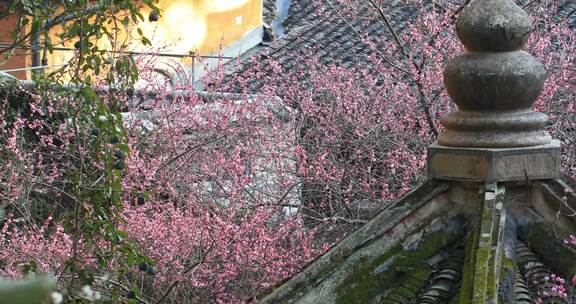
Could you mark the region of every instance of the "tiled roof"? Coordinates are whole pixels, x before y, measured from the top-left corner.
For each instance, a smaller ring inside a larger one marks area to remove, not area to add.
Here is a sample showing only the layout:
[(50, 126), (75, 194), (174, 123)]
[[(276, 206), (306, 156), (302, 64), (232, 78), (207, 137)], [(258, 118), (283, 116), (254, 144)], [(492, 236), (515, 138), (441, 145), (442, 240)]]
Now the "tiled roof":
[[(362, 51), (364, 47), (355, 31), (362, 34), (376, 37), (389, 35), (381, 23), (379, 19), (365, 20), (343, 20), (342, 16), (344, 9), (336, 0), (292, 0), (288, 16), (284, 23), (287, 35), (279, 38), (270, 45), (264, 48), (260, 52), (269, 52), (272, 58), (279, 59), (292, 56), (296, 50), (308, 49), (319, 45), (322, 49), (318, 52), (329, 54), (333, 61), (345, 62), (351, 52), (349, 47), (353, 47), (357, 51)], [(404, 1), (389, 1), (385, 8), (392, 26), (397, 31), (401, 31), (406, 27), (406, 22), (415, 19), (417, 12), (417, 7), (413, 4), (408, 4)], [(559, 10), (554, 21), (559, 22), (566, 19), (571, 27), (576, 27), (576, 2), (572, 0), (558, 0)], [(276, 14), (275, 0), (264, 0), (265, 21), (272, 23)], [(533, 1), (522, 1), (530, 3)]]
[[(287, 34), (277, 39), (271, 44), (262, 49), (261, 53), (267, 52), (271, 58), (280, 59), (294, 55), (299, 50), (305, 50), (316, 47), (320, 47), (319, 52), (331, 55), (331, 61), (344, 61), (347, 56), (352, 53), (350, 47), (354, 47), (356, 51), (362, 51), (365, 47), (359, 34), (376, 37), (388, 34), (378, 20), (346, 20), (341, 17), (346, 14), (344, 7), (334, 0), (317, 1), (313, 0), (292, 0), (287, 20), (283, 21)], [(394, 28), (400, 31), (405, 27), (406, 22), (412, 19), (416, 16), (417, 11), (415, 6), (407, 5), (397, 0), (396, 3), (388, 5), (387, 11), (390, 16), (390, 20)], [(267, 2), (275, 2), (271, 0), (265, 0), (265, 8), (268, 7)]]
[[(572, 179), (553, 179), (524, 185), (502, 184), (493, 189), (458, 188), (457, 184), (429, 181), (414, 190), (337, 244), (298, 273), (261, 296), (260, 303), (486, 303), (477, 299), (498, 296), (498, 303), (531, 304), (537, 296), (547, 298), (541, 303), (576, 303), (576, 289), (565, 283), (566, 298), (555, 293), (554, 272), (568, 281), (576, 270), (575, 251), (561, 240), (573, 232), (575, 221), (568, 213), (558, 211), (559, 204), (566, 204), (567, 211), (576, 209), (576, 189), (571, 188)], [(558, 225), (564, 219), (568, 225)], [(567, 198), (559, 198), (566, 193)]]
[[(287, 19), (283, 23), (286, 33), (281, 37), (277, 37), (270, 43), (263, 46), (250, 60), (246, 60), (240, 70), (235, 70), (234, 76), (254, 66), (254, 62), (260, 62), (271, 60), (279, 63), (286, 70), (305, 67), (299, 65), (299, 58), (310, 55), (317, 56), (327, 63), (335, 63), (347, 65), (362, 62), (363, 55), (367, 55), (371, 52), (358, 33), (372, 37), (380, 37), (388, 34), (378, 20), (346, 20), (340, 17), (342, 7), (334, 0), (319, 1), (315, 0), (292, 0)], [(398, 30), (404, 29), (407, 21), (415, 17), (417, 12), (415, 7), (399, 3), (390, 6), (389, 12), (392, 25)], [(274, 21), (275, 11), (275, 0), (264, 0), (264, 21), (270, 24)], [(265, 80), (259, 81), (250, 78), (250, 84), (253, 90), (257, 91)]]
[(264, 22), (270, 25), (274, 21), (276, 14), (275, 0), (265, 0), (263, 4), (263, 18)]
[[(281, 37), (277, 37), (270, 43), (262, 47), (252, 58), (261, 61), (272, 60), (279, 63), (286, 70), (294, 69), (299, 67), (299, 59), (303, 54), (317, 56), (327, 63), (335, 63), (347, 66), (354, 64), (362, 64), (364, 55), (368, 55), (371, 51), (362, 40), (361, 35), (376, 38), (390, 35), (378, 18), (365, 18), (353, 20), (347, 20), (341, 16), (346, 13), (342, 6), (335, 0), (292, 0), (287, 19), (283, 23), (287, 34)], [(418, 13), (417, 6), (408, 4), (404, 1), (389, 1), (386, 10), (392, 26), (398, 33), (406, 28), (407, 22), (414, 20)], [(572, 27), (576, 27), (576, 2), (572, 0), (559, 0), (559, 10), (555, 21), (566, 20)], [(264, 0), (264, 21), (271, 25), (276, 15), (276, 0)], [(251, 79), (252, 89), (256, 90), (260, 87), (261, 83)], [(247, 61), (240, 70), (245, 70), (252, 65), (251, 61)], [(375, 39), (382, 44), (386, 43), (387, 39)]]

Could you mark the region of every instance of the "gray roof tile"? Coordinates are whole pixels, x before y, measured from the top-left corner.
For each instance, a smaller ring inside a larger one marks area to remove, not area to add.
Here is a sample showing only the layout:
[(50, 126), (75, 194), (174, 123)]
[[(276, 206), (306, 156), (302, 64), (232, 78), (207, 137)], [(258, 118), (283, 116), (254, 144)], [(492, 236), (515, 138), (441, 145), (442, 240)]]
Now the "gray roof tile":
[[(287, 19), (283, 22), (286, 31), (286, 35), (279, 37), (269, 44), (262, 47), (251, 59), (246, 61), (234, 75), (247, 71), (257, 63), (272, 60), (276, 61), (284, 68), (294, 68), (295, 64), (301, 56), (316, 56), (326, 62), (350, 66), (354, 64), (365, 64), (364, 56), (372, 52), (363, 41), (361, 35), (373, 39), (383, 47), (386, 39), (377, 39), (384, 36), (390, 38), (390, 35), (378, 18), (365, 18), (353, 20), (344, 20), (341, 16), (345, 14), (344, 8), (334, 0), (292, 0)], [(399, 32), (405, 29), (407, 24), (417, 16), (418, 8), (403, 1), (392, 1), (386, 9), (392, 26)], [(554, 22), (566, 22), (572, 27), (576, 27), (576, 2), (572, 0), (558, 0), (559, 6)], [(276, 9), (275, 0), (264, 0), (264, 19), (269, 25), (273, 22), (276, 15)], [(266, 82), (265, 78), (258, 80), (252, 78), (250, 82), (253, 90), (258, 90)], [(228, 76), (225, 82), (229, 83), (232, 77)], [(427, 9), (432, 9), (432, 5), (428, 4)], [(366, 13), (368, 9), (364, 8), (361, 12)]]

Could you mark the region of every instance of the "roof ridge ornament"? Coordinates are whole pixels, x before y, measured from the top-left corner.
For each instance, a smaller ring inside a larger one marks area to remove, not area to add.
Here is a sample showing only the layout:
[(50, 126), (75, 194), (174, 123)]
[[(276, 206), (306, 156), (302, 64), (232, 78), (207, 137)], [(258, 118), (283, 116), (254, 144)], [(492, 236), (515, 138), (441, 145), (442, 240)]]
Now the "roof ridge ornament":
[(532, 23), (529, 15), (511, 0), (484, 0), (473, 2), (468, 9), (464, 11), (462, 17), (458, 20), (457, 27), (457, 32), (459, 38), (469, 51), (483, 52), (514, 51), (519, 50), (524, 46), (530, 35), (532, 27)]
[(542, 113), (534, 112), (531, 107), (541, 93), (546, 77), (546, 71), (538, 59), (526, 52), (520, 50), (529, 38), (532, 27), (531, 18), (512, 0), (475, 0), (463, 12), (457, 23), (458, 36), (468, 51), (449, 62), (444, 72), (444, 83), (449, 95), (458, 106), (459, 111), (448, 114), (441, 120), (447, 131), (438, 137), (438, 143), (445, 146), (475, 148), (507, 148), (545, 145), (551, 143), (551, 135), (544, 130), (548, 122), (548, 116)]
[(532, 107), (543, 89), (546, 76), (545, 68), (537, 58), (522, 50), (532, 32), (531, 18), (512, 0), (473, 0), (471, 4), (462, 12), (456, 26), (458, 35), (467, 51), (449, 62), (444, 71), (444, 84), (449, 95), (458, 107), (458, 111), (450, 113), (441, 119), (445, 130), (428, 149), (428, 172), (430, 177), (437, 179), (489, 182), (521, 181), (556, 178), (560, 175), (561, 143), (553, 139), (546, 130), (549, 119), (546, 114), (533, 111)]

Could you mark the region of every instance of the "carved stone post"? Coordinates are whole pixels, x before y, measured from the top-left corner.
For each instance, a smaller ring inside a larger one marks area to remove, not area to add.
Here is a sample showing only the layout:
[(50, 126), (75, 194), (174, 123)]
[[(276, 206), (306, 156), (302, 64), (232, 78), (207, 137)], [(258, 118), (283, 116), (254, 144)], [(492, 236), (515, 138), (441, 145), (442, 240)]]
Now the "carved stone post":
[(458, 36), (467, 49), (466, 53), (453, 59), (447, 66), (444, 73), (445, 86), (451, 98), (457, 104), (459, 111), (443, 116), (442, 123), (446, 130), (429, 149), (429, 174), (432, 178), (458, 180), (485, 181), (489, 182), (556, 178), (560, 171), (560, 142), (552, 139), (549, 133), (545, 131), (548, 121), (547, 115), (531, 110), (532, 106), (542, 90), (547, 72), (537, 59), (521, 49), (529, 37), (532, 25), (529, 16), (511, 0), (476, 0), (463, 13), (457, 24)]

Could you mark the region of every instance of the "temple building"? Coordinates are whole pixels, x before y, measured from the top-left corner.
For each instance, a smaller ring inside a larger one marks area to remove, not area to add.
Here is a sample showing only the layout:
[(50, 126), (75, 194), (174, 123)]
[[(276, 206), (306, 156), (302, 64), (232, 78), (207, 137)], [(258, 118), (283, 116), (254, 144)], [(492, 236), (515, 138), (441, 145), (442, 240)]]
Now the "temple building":
[[(221, 60), (236, 58), (261, 43), (263, 36), (263, 0), (160, 0), (157, 5), (160, 11), (144, 10), (140, 13), (146, 18), (136, 25), (120, 31), (117, 40), (128, 54), (135, 55), (142, 53), (160, 54), (157, 64), (157, 70), (173, 80), (197, 81)], [(50, 28), (50, 37), (54, 50), (47, 53), (44, 62), (49, 70), (51, 66), (57, 67), (68, 62), (75, 54), (75, 40), (62, 41), (57, 35), (61, 31), (61, 25), (57, 24)], [(9, 70), (7, 73), (20, 79), (30, 79), (32, 70), (20, 70), (34, 65), (32, 50), (18, 48), (13, 55), (8, 58), (6, 63), (0, 66), (0, 70)], [(1, 20), (0, 27), (0, 48), (8, 46), (12, 43), (12, 32), (18, 28), (19, 19), (16, 14)], [(97, 42), (101, 50), (112, 50), (111, 46), (104, 38)], [(152, 47), (141, 44), (139, 29), (143, 36), (151, 41)], [(190, 85), (185, 82), (179, 85)]]
[(576, 272), (576, 250), (564, 241), (576, 232), (576, 182), (562, 174), (560, 166), (560, 143), (544, 130), (548, 121), (547, 115), (533, 111), (531, 107), (541, 92), (546, 76), (544, 68), (536, 58), (521, 50), (532, 30), (531, 18), (512, 0), (475, 0), (462, 14), (457, 24), (458, 36), (468, 51), (449, 62), (444, 73), (445, 87), (459, 110), (444, 117), (442, 121), (446, 131), (428, 149), (428, 181), (410, 192), (295, 275), (260, 297), (260, 303), (576, 303), (574, 287), (568, 283)]

